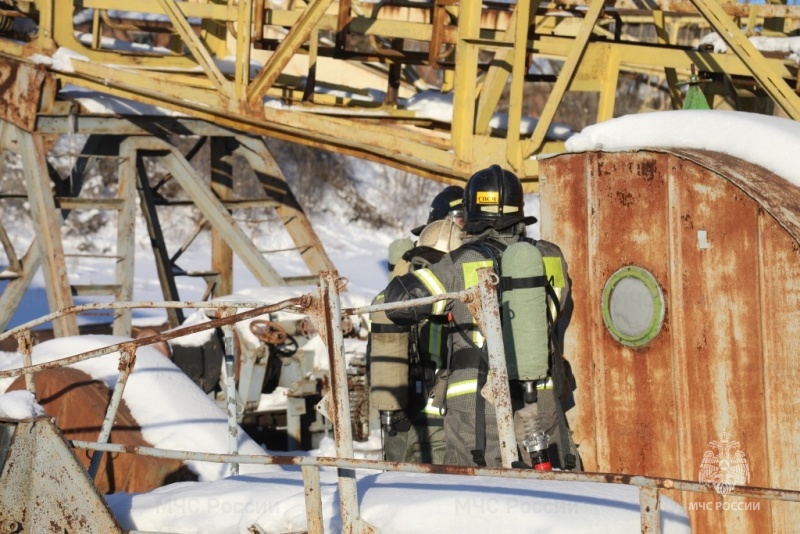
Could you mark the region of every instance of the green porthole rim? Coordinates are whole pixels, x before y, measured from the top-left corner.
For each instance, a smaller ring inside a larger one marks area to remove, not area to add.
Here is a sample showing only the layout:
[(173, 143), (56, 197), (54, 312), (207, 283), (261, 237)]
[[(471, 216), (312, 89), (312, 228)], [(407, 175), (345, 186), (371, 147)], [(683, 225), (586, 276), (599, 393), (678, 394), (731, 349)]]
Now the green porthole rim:
[[(603, 290), (601, 306), (604, 323), (610, 334), (618, 341), (624, 345), (634, 347), (642, 347), (654, 339), (660, 331), (664, 321), (665, 307), (663, 293), (660, 286), (654, 276), (644, 268), (635, 265), (621, 268), (611, 275)], [(649, 324), (635, 335), (627, 334), (615, 325), (612, 316), (611, 306), (612, 296), (619, 283), (630, 278), (642, 283), (649, 293), (652, 300), (652, 316)]]

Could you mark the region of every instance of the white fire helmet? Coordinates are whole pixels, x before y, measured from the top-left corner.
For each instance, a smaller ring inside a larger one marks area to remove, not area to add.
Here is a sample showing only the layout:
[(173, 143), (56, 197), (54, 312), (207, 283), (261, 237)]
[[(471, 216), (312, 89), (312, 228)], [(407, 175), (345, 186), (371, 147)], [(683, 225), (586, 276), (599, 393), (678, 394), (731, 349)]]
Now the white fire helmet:
[(427, 246), (445, 253), (452, 251), (461, 246), (461, 229), (454, 221), (452, 217), (448, 216), (441, 220), (435, 221), (427, 225), (422, 231), (417, 242), (417, 246)]

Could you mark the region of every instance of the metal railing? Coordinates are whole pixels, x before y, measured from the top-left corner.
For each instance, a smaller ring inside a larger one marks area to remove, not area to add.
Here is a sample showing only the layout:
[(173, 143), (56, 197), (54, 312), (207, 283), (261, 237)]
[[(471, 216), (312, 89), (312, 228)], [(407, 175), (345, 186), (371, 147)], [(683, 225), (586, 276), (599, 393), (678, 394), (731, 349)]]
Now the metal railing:
[[(169, 459), (231, 464), (233, 473), (242, 464), (300, 466), (302, 470), (308, 532), (324, 532), (320, 484), (320, 468), (327, 467), (337, 468), (342, 527), (344, 532), (374, 532), (373, 528), (360, 518), (355, 474), (358, 469), (522, 479), (624, 484), (638, 487), (642, 532), (656, 533), (661, 531), (660, 491), (665, 490), (715, 494), (715, 488), (697, 482), (655, 477), (609, 473), (548, 472), (510, 468), (517, 455), (498, 303), (495, 290), (496, 276), (489, 268), (479, 271), (479, 284), (470, 289), (407, 302), (375, 304), (369, 306), (341, 309), (339, 294), (346, 281), (334, 271), (320, 273), (320, 288), (316, 292), (269, 305), (258, 302), (150, 302), (95, 304), (70, 307), (0, 334), (0, 341), (14, 335), (17, 339), (24, 361), (24, 367), (0, 372), (0, 378), (25, 375), (29, 391), (33, 391), (32, 375), (39, 371), (67, 365), (116, 352), (120, 353), (120, 372), (97, 442), (72, 440), (73, 447), (94, 451), (90, 466), (90, 475), (94, 476), (103, 453), (126, 453)], [(107, 443), (127, 379), (135, 364), (135, 352), (139, 347), (218, 327), (229, 332), (234, 323), (284, 309), (307, 314), (327, 347), (330, 367), (331, 411), (337, 457), (239, 455), (236, 451), (238, 426), (236, 421), (235, 390), (226, 389), (230, 435), (230, 454), (206, 453)], [(354, 458), (343, 336), (341, 327), (342, 317), (430, 304), (443, 300), (459, 300), (466, 304), (477, 320), (487, 341), (490, 367), (490, 387), (495, 398), (503, 468), (403, 463)], [(172, 308), (219, 308), (218, 317), (202, 324), (178, 328), (164, 333), (116, 344), (46, 363), (32, 364), (30, 329), (61, 315), (97, 309), (144, 308)], [(800, 491), (742, 486), (737, 486), (727, 495), (762, 499), (800, 502)]]

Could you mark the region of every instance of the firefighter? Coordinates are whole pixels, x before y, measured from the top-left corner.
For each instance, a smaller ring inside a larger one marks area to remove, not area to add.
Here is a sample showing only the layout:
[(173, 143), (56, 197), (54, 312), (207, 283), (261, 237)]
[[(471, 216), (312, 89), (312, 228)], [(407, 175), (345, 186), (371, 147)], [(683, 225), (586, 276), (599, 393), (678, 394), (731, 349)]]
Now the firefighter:
[[(384, 312), (371, 314), (369, 349), (370, 380), (372, 404), (381, 415), (385, 459), (389, 461), (442, 464), (444, 460), (445, 439), (442, 418), (438, 410), (429, 405), (430, 394), (438, 372), (442, 371), (446, 353), (446, 320), (440, 317), (433, 317), (418, 324), (399, 326), (388, 320)], [(394, 261), (393, 276), (429, 266), (439, 261), (444, 254), (460, 246), (463, 188), (450, 185), (433, 199), (427, 223), (411, 231), (420, 237), (412, 248)], [(374, 303), (383, 302), (383, 294), (379, 294)]]
[[(463, 224), (463, 212), (462, 208), (464, 188), (453, 185), (445, 188), (435, 196), (431, 203), (428, 218), (426, 223), (411, 230), (413, 236), (420, 236), (422, 231), (431, 223), (450, 217), (459, 229)], [(410, 262), (402, 257), (417, 245), (410, 237), (397, 239), (390, 244), (389, 248), (388, 267), (391, 278), (398, 275), (407, 273), (410, 268)]]
[[(465, 304), (459, 301), (440, 301), (430, 305), (387, 311), (388, 318), (399, 327), (406, 327), (434, 317), (448, 317), (449, 327), (447, 372), (442, 374), (435, 391), (436, 403), (444, 417), (446, 440), (445, 464), (501, 467), (499, 439), (494, 407), (480, 393), (488, 378), (488, 358), (484, 337)], [(504, 249), (525, 239), (526, 226), (535, 222), (536, 218), (524, 215), (522, 184), (513, 173), (494, 165), (474, 174), (467, 183), (464, 195), (464, 245), (444, 256), (438, 263), (393, 278), (384, 291), (386, 302), (403, 301), (463, 290), (477, 284), (477, 270), (484, 267), (498, 268)], [(522, 445), (526, 438), (525, 431), (537, 430), (547, 434), (552, 465), (560, 469), (580, 469), (580, 462), (568, 428), (559, 397), (564, 386), (562, 358), (559, 351), (551, 350), (549, 356), (551, 361), (545, 364), (546, 374), (533, 384), (533, 400), (518, 379), (510, 382), (517, 435), (522, 460), (531, 461)], [(568, 298), (569, 286), (566, 264), (557, 246), (542, 241), (533, 243), (545, 255), (544, 264), (552, 266), (545, 275), (558, 286), (553, 288), (546, 302), (558, 308), (551, 316), (556, 321)], [(502, 328), (520, 327), (519, 322)]]

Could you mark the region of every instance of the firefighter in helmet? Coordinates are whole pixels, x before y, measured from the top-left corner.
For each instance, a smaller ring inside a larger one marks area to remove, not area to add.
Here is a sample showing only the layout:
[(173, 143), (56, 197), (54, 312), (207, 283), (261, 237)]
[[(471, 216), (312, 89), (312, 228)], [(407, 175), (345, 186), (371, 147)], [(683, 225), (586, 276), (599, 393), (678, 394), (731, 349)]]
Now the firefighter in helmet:
[[(438, 374), (443, 368), (446, 351), (446, 320), (433, 316), (419, 323), (400, 326), (391, 322), (382, 311), (370, 316), (369, 364), (372, 405), (381, 413), (385, 459), (389, 461), (442, 464), (444, 460), (445, 441), (442, 417), (437, 410), (429, 405), (430, 393)], [(449, 185), (433, 199), (427, 223), (411, 231), (418, 238), (412, 247), (390, 261), (391, 277), (427, 267), (437, 262), (448, 252), (460, 246), (461, 225), (463, 221), (462, 205), (463, 188)], [(383, 293), (375, 298), (374, 303), (383, 302)]]
[[(464, 242), (461, 247), (445, 255), (439, 262), (392, 279), (383, 293), (387, 302), (403, 301), (463, 290), (477, 284), (477, 269), (493, 266), (498, 272), (504, 250), (518, 242), (527, 241), (540, 250), (544, 265), (549, 265), (545, 277), (551, 287), (546, 301), (552, 321), (558, 321), (560, 312), (569, 297), (569, 280), (564, 259), (556, 245), (542, 241), (535, 242), (526, 238), (526, 226), (537, 221), (534, 217), (524, 215), (522, 185), (514, 174), (495, 165), (474, 174), (466, 184), (464, 199)], [(501, 467), (499, 438), (494, 405), (481, 395), (488, 373), (488, 358), (484, 336), (464, 302), (447, 300), (424, 306), (387, 311), (388, 318), (399, 327), (407, 327), (432, 318), (446, 318), (449, 334), (446, 373), (441, 373), (434, 392), (435, 405), (444, 416), (446, 443), (445, 464)], [(537, 430), (547, 434), (552, 465), (561, 469), (580, 469), (580, 461), (559, 400), (565, 382), (562, 356), (548, 339), (539, 341), (553, 348), (546, 353), (543, 375), (531, 381), (510, 380), (515, 427), (522, 461), (531, 461), (523, 444), (528, 433)], [(510, 321), (502, 328), (521, 328), (521, 322)], [(532, 383), (533, 401), (529, 396)]]

